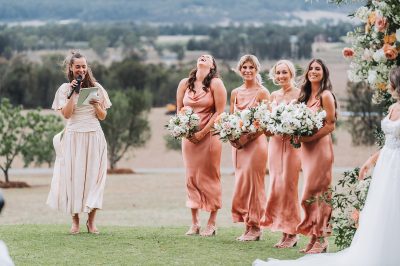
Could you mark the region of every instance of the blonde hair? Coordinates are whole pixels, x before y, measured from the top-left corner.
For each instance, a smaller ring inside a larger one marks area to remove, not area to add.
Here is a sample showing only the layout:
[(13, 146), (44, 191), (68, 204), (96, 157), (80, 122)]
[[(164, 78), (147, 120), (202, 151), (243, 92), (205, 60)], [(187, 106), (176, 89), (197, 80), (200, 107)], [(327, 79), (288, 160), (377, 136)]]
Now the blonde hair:
[(270, 70), (268, 75), (275, 85), (280, 85), (276, 82), (275, 75), (277, 66), (283, 64), (287, 66), (291, 75), (291, 80), (290, 82), (293, 87), (296, 87), (296, 81), (295, 83), (296, 74), (296, 70), (294, 65), (291, 61), (287, 60), (279, 60)]
[(255, 68), (257, 73), (256, 78), (257, 83), (258, 83), (261, 85), (263, 83), (261, 75), (259, 74), (261, 67), (260, 63), (257, 57), (253, 55), (249, 54), (245, 54), (247, 55), (243, 55), (239, 60), (237, 64), (236, 69), (233, 70), (240, 75), (241, 75), (241, 69), (244, 64), (248, 62), (252, 64)]

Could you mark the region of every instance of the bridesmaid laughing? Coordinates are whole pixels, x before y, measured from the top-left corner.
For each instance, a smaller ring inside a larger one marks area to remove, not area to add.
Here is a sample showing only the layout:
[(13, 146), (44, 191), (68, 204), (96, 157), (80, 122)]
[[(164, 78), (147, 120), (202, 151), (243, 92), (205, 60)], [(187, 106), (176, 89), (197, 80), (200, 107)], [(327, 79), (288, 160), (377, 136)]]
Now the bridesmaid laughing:
[(209, 132), (217, 116), (224, 111), (227, 96), (225, 87), (221, 79), (219, 79), (215, 59), (210, 55), (201, 55), (197, 61), (197, 67), (190, 72), (189, 77), (184, 79), (179, 83), (177, 91), (177, 111), (181, 110), (182, 107), (189, 106), (200, 116), (200, 130), (188, 139), (183, 139), (182, 144), (182, 149), (183, 159), (186, 170), (186, 179), (187, 197), (186, 206), (191, 209), (192, 219), (192, 225), (185, 235), (196, 235), (200, 234), (199, 216), (199, 208), (211, 213), (210, 214), (206, 228), (201, 233), (202, 236), (212, 236), (216, 234), (216, 218), (218, 210), (221, 208), (221, 196), (220, 165), (222, 145), (217, 135), (214, 136)]

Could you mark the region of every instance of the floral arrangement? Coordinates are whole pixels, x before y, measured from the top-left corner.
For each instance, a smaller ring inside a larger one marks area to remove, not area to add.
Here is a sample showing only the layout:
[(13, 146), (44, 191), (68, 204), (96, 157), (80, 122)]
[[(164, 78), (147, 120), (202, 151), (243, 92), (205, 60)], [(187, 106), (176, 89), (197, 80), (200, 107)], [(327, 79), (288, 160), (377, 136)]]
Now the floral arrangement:
[(242, 130), (243, 122), (239, 113), (237, 112), (233, 114), (228, 114), (230, 113), (223, 112), (218, 116), (214, 122), (213, 129), (214, 135), (218, 134), (223, 142), (232, 141), (239, 139), (242, 134)]
[[(357, 9), (353, 15), (357, 19), (362, 22), (362, 27), (356, 28), (353, 32), (349, 32), (348, 35), (352, 43), (351, 47), (343, 49), (343, 56), (350, 59), (350, 69), (348, 73), (349, 80), (355, 82), (366, 82), (374, 91), (373, 102), (381, 104), (387, 108), (392, 104), (393, 100), (388, 92), (389, 82), (389, 73), (392, 68), (400, 65), (400, 6), (398, 0), (366, 0), (364, 5)], [(335, 242), (339, 248), (345, 248), (350, 246), (352, 240), (358, 224), (358, 214), (363, 208), (367, 191), (368, 191), (370, 180), (358, 181), (357, 178), (359, 169), (357, 168), (352, 171), (345, 172), (343, 178), (339, 181), (339, 185), (334, 188), (332, 202), (334, 210), (332, 220), (335, 233)], [(384, 142), (384, 133), (379, 130), (375, 132), (378, 145), (382, 146)], [(342, 0), (331, 0), (337, 4), (349, 3), (356, 1)]]
[(248, 133), (254, 133), (266, 130), (269, 122), (270, 114), (267, 103), (261, 103), (256, 106), (239, 111), (232, 114), (225, 113), (221, 113), (216, 119), (214, 123), (213, 130), (214, 133), (219, 135), (221, 140), (225, 142), (231, 140), (229, 141), (233, 141), (239, 139), (243, 134)]
[(185, 106), (180, 110), (178, 114), (174, 115), (169, 121), (167, 125), (165, 125), (166, 129), (169, 131), (171, 136), (177, 139), (187, 138), (194, 134), (198, 129), (200, 121), (200, 117), (194, 113), (193, 109), (187, 106)]
[[(398, 0), (389, 0), (375, 1), (368, 0), (366, 5), (357, 9), (353, 16), (363, 23), (363, 27), (356, 28), (353, 32), (349, 32), (348, 35), (352, 43), (352, 48), (343, 48), (343, 56), (351, 60), (348, 76), (349, 80), (353, 82), (359, 82), (363, 81), (367, 82), (374, 91), (373, 101), (376, 103), (381, 103), (386, 101), (390, 98), (387, 91), (388, 87), (388, 76), (391, 69), (400, 64), (400, 59), (399, 55), (400, 49), (400, 6)], [(339, 0), (334, 1), (340, 3), (345, 1)]]
[(288, 104), (282, 103), (278, 105), (275, 103), (272, 104), (272, 109), (270, 117), (270, 122), (267, 128), (269, 131), (275, 134), (286, 135), (290, 135), (290, 141), (293, 147), (300, 148), (301, 145), (298, 139), (301, 136), (309, 136), (313, 134), (317, 130), (323, 127), (323, 121), (326, 116), (326, 112), (322, 110), (315, 113), (310, 110), (304, 103), (296, 103), (292, 102)]
[(350, 246), (351, 242), (358, 227), (359, 212), (363, 209), (371, 180), (371, 177), (369, 176), (363, 180), (358, 180), (359, 168), (357, 168), (351, 171), (346, 171), (341, 179), (339, 179), (334, 191), (331, 202), (332, 206), (334, 210), (331, 218), (333, 230), (335, 234), (335, 244), (342, 249)]

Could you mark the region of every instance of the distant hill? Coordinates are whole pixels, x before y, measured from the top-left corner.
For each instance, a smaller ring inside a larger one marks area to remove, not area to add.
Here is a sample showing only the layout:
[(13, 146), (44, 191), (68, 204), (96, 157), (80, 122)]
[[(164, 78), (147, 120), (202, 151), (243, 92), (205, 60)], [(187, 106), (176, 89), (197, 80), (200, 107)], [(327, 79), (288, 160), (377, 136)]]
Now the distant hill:
[[(209, 24), (238, 22), (243, 23), (253, 23), (278, 22), (303, 19), (311, 14), (303, 11), (327, 11), (344, 15), (355, 8), (347, 6), (338, 7), (333, 4), (328, 4), (326, 0), (304, 2), (306, 0), (93, 0), (89, 1), (75, 0), (18, 0), (14, 1), (0, 0), (0, 22), (17, 22), (38, 20), (43, 21), (76, 20), (85, 22), (112, 21), (129, 21), (155, 23), (180, 23)], [(296, 16), (298, 12), (302, 16)]]

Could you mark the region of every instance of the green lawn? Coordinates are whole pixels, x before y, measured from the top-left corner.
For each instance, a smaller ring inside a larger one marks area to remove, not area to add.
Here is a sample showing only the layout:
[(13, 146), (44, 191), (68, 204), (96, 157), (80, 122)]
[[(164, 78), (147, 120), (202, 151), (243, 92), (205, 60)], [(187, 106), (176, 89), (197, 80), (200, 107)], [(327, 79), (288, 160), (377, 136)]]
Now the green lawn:
[[(237, 242), (234, 238), (241, 234), (241, 228), (220, 228), (216, 237), (209, 238), (184, 236), (187, 227), (134, 227), (108, 226), (100, 227), (101, 235), (92, 235), (84, 232), (77, 235), (71, 235), (67, 234), (69, 227), (65, 225), (1, 225), (0, 230), (0, 238), (5, 242), (16, 265), (161, 265), (249, 265), (257, 258), (265, 259), (269, 257), (280, 258), (296, 258), (302, 255), (298, 253), (298, 247), (287, 250), (279, 250), (271, 247), (279, 238), (280, 234), (276, 233), (265, 232), (261, 241), (255, 242)], [(300, 247), (306, 244), (306, 239), (301, 237)]]

